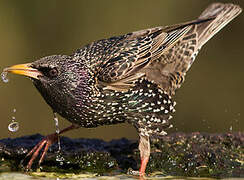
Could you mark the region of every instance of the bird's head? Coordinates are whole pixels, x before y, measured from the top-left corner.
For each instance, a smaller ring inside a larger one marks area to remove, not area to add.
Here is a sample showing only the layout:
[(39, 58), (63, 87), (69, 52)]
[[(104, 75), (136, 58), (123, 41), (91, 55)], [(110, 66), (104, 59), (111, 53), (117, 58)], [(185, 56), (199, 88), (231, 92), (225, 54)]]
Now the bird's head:
[(87, 98), (90, 91), (91, 78), (88, 70), (82, 62), (72, 59), (71, 56), (61, 55), (55, 55), (51, 56), (45, 57), (31, 63), (21, 64), (12, 66), (4, 69), (5, 72), (7, 72), (26, 76), (32, 79), (34, 84), (48, 104), (52, 107), (52, 109), (67, 118), (66, 116), (71, 116), (69, 111), (72, 111), (73, 106), (82, 106), (83, 102)]

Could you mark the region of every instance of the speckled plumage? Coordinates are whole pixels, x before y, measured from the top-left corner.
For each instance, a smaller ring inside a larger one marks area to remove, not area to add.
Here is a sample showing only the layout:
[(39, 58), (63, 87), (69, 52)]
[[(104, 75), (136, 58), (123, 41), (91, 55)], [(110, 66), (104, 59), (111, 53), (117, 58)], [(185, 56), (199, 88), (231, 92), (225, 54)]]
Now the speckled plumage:
[[(66, 71), (58, 76), (53, 85), (49, 82), (44, 88), (42, 81), (34, 80), (34, 83), (48, 103), (54, 110), (73, 123), (78, 124), (84, 127), (96, 127), (100, 125), (114, 124), (129, 121), (143, 134), (164, 134), (165, 128), (169, 126), (168, 120), (174, 110), (170, 96), (174, 94), (176, 89), (180, 87), (184, 80), (185, 74), (192, 64), (198, 52), (207, 39), (210, 39), (222, 26), (218, 25), (213, 27), (212, 24), (221, 23), (226, 21), (224, 13), (222, 4), (216, 4), (209, 8), (220, 10), (219, 12), (205, 11), (197, 20), (186, 23), (164, 27), (158, 27), (135, 32), (124, 35), (101, 40), (92, 43), (78, 50), (72, 56), (51, 56), (43, 58), (33, 63), (33, 67), (39, 69), (44, 66), (60, 68), (59, 72)], [(237, 6), (232, 5), (227, 7), (232, 10), (232, 17), (236, 16), (239, 12)], [(170, 101), (171, 108), (162, 102), (165, 101)], [(153, 117), (160, 119), (151, 123)], [(59, 92), (57, 83), (61, 85)], [(232, 19), (228, 16), (228, 22)], [(146, 115), (151, 117), (145, 119)]]
[(65, 55), (56, 55), (43, 58), (32, 63), (31, 67), (41, 73), (37, 78), (33, 78), (34, 84), (40, 92), (48, 104), (52, 107), (53, 111), (58, 113), (74, 124), (88, 128), (112, 124), (121, 123), (126, 121), (134, 125), (138, 131), (140, 136), (140, 141), (139, 148), (141, 153), (142, 165), (141, 173), (144, 173), (150, 152), (150, 148), (149, 137), (157, 137), (168, 134), (164, 131), (171, 126), (170, 121), (176, 103), (171, 98), (184, 81), (185, 75), (194, 61), (197, 54), (203, 45), (225, 25), (229, 22), (241, 12), (241, 8), (237, 5), (229, 4), (216, 3), (211, 5), (202, 13), (198, 19), (186, 23), (169, 26), (152, 28), (131, 33), (94, 42), (78, 50), (73, 54), (69, 56)]

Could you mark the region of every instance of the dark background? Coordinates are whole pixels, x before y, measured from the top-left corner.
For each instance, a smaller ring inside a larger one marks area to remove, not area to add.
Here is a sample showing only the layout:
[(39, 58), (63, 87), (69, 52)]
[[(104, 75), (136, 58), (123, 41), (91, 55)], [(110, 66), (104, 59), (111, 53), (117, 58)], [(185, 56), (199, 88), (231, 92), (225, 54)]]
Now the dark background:
[[(137, 0), (125, 0), (121, 1), (107, 0), (73, 0), (69, 1), (65, 0), (12, 0), (0, 0), (0, 69), (15, 64), (30, 62), (47, 55), (60, 54), (70, 54), (80, 47), (92, 41), (156, 26), (175, 24), (194, 19), (214, 0), (207, 0)], [(184, 85), (178, 91), (175, 98), (177, 102), (176, 113), (172, 121), (174, 127), (171, 132), (181, 131), (186, 132), (198, 131), (207, 132), (224, 132), (244, 130), (244, 79), (244, 50), (243, 46), (244, 38), (244, 12), (222, 30), (203, 47), (194, 64), (188, 73)], [(55, 131), (52, 112), (32, 84), (27, 78), (14, 75), (9, 75), (10, 82), (6, 84), (0, 81), (0, 103), (1, 125), (0, 138), (13, 137), (37, 133), (49, 134)], [(93, 129), (86, 129), (82, 128), (65, 134), (71, 137), (79, 137), (102, 138), (106, 140), (122, 137), (137, 139), (137, 133), (131, 125), (125, 124), (120, 124), (113, 126), (106, 126)], [(12, 133), (8, 131), (7, 127), (13, 114), (20, 125), (19, 131)], [(244, 0), (220, 1), (223, 2), (233, 2), (244, 7)], [(71, 124), (60, 117), (60, 123), (62, 128)], [(17, 111), (15, 115), (12, 111), (15, 107)]]

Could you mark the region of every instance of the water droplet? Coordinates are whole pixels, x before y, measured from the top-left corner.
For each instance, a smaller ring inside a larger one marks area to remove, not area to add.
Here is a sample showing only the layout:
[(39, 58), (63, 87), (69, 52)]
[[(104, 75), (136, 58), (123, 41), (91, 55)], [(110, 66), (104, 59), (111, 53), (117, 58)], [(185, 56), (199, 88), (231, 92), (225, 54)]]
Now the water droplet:
[(60, 132), (59, 125), (59, 121), (56, 113), (54, 111), (53, 116), (54, 114), (54, 119), (56, 130), (57, 135), (58, 133), (58, 148), (59, 148), (58, 152), (62, 151), (61, 150), (61, 147), (59, 134)]
[(59, 150), (56, 155), (56, 161), (59, 162), (60, 165), (63, 165), (65, 160), (65, 159), (62, 154), (60, 150)]
[(8, 130), (12, 132), (14, 132), (18, 131), (19, 127), (19, 123), (14, 121), (12, 122), (8, 125)]
[(59, 134), (60, 131), (59, 126), (59, 121), (56, 113), (53, 113), (54, 117), (54, 121), (56, 129), (56, 133)]
[(9, 81), (7, 77), (7, 74), (9, 74), (5, 71), (4, 70), (1, 74), (2, 81), (6, 83)]
[(188, 165), (188, 167), (190, 167), (194, 165), (194, 163), (193, 162), (189, 162)]
[(65, 160), (65, 158), (61, 155), (63, 154), (59, 153), (56, 155), (56, 161), (61, 162)]
[[(16, 121), (16, 117), (14, 116), (12, 116), (11, 119), (11, 121), (9, 125), (8, 126), (8, 130), (12, 132), (14, 132), (18, 131), (19, 127), (19, 123)], [(14, 113), (16, 113), (16, 109), (14, 107), (13, 112)]]
[(108, 162), (108, 167), (110, 168), (114, 166), (115, 165), (113, 161), (109, 161), (111, 162)]

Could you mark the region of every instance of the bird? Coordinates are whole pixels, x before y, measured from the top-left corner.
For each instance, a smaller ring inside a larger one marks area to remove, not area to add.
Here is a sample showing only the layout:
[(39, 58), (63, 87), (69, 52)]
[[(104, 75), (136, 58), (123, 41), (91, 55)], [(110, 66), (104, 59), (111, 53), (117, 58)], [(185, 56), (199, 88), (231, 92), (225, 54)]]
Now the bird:
[(145, 172), (150, 156), (150, 143), (151, 139), (161, 137), (167, 135), (167, 129), (172, 127), (171, 121), (175, 108), (176, 102), (173, 100), (176, 90), (180, 88), (185, 79), (186, 73), (190, 68), (202, 46), (227, 24), (242, 12), (241, 6), (228, 3), (213, 3), (208, 6), (200, 15), (197, 19), (188, 22), (167, 26), (162, 26), (133, 32), (122, 35), (96, 41), (76, 50), (72, 55), (53, 55), (41, 58), (30, 63), (20, 64), (11, 66), (4, 69), (4, 72), (17, 74), (26, 76), (30, 78), (35, 86), (52, 110), (71, 122), (72, 125), (60, 131), (46, 136), (26, 155), (31, 158), (27, 165), (27, 169), (31, 169), (33, 163), (40, 155), (39, 164), (42, 162), (50, 146), (57, 142), (59, 135), (65, 132), (82, 127), (87, 128), (93, 128), (104, 125), (109, 125), (127, 122), (133, 125), (137, 130), (139, 137), (139, 147), (141, 163), (138, 175), (145, 176)]

